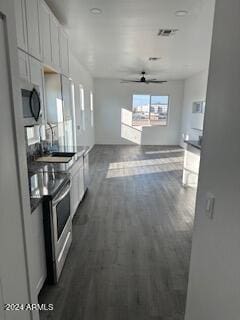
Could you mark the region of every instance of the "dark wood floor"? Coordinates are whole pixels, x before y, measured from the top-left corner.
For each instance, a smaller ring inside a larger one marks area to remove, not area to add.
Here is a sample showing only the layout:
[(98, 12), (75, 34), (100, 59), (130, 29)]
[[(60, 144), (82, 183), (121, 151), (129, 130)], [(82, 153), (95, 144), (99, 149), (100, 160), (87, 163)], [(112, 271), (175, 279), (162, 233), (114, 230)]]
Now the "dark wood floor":
[(181, 184), (183, 160), (183, 151), (178, 147), (126, 146), (95, 146), (90, 155), (91, 173), (91, 181), (88, 193), (84, 201), (80, 206), (73, 221), (73, 243), (58, 286), (45, 287), (40, 296), (40, 303), (53, 303), (55, 308), (53, 312), (41, 312), (41, 320), (177, 320), (183, 320), (185, 306), (195, 199), (195, 189), (184, 189)]

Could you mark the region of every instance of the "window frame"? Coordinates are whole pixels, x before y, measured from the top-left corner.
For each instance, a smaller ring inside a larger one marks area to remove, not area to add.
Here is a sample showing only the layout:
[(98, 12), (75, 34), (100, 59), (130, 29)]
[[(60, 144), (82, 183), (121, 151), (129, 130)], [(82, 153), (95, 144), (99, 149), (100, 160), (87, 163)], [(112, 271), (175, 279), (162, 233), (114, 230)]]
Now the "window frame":
[[(132, 96), (132, 117), (133, 115), (133, 106), (134, 96), (149, 96), (149, 118), (148, 116), (149, 121), (149, 125), (133, 125), (133, 118), (132, 121), (132, 126), (137, 127), (150, 127), (155, 126), (166, 127), (169, 125), (170, 109), (170, 94), (151, 94), (137, 93), (133, 93)], [(150, 122), (154, 122), (154, 120), (150, 120), (151, 110), (152, 97), (168, 97), (168, 104), (167, 113), (166, 124), (156, 124)]]

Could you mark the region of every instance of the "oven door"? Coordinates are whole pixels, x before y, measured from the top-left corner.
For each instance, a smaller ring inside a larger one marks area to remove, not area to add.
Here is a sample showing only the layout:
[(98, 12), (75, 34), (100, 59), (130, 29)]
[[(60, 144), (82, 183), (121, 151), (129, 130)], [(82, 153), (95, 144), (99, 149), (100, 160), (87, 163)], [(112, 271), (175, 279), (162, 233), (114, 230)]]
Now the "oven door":
[(53, 259), (54, 259), (53, 263), (55, 264), (55, 273), (54, 277), (56, 283), (59, 278), (69, 249), (72, 241), (72, 226), (70, 202), (70, 198), (71, 180), (59, 193), (52, 201), (53, 226), (53, 235), (52, 233), (53, 240), (54, 254)]

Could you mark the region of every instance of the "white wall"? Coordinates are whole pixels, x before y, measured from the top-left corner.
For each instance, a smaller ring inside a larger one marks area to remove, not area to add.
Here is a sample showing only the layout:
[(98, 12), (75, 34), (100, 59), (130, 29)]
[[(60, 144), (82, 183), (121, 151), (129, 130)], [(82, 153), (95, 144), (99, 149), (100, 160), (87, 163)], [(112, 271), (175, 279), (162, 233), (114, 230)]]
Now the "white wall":
[[(150, 85), (136, 84), (121, 84), (119, 80), (107, 79), (94, 79), (95, 97), (95, 119), (96, 141), (97, 144), (128, 144), (163, 145), (178, 145), (179, 143), (180, 130), (183, 95), (183, 81), (173, 81), (160, 85), (154, 84)], [(142, 131), (131, 126), (132, 95), (134, 94), (170, 95), (169, 121), (168, 126), (143, 127)]]
[(1, 111), (0, 124), (0, 147), (2, 151), (0, 158), (0, 319), (9, 320), (18, 320), (39, 319), (36, 311), (32, 313), (27, 311), (15, 312), (10, 311), (6, 312), (3, 309), (3, 303), (37, 303), (36, 297), (32, 283), (33, 277), (31, 269), (32, 264), (30, 227), (31, 215), (30, 209), (26, 160), (24, 129), (22, 125), (22, 113), (20, 108), (21, 102), (20, 90), (18, 84), (18, 66), (16, 32), (16, 26), (14, 16), (14, 1), (0, 0), (0, 11), (7, 19), (0, 19), (0, 63), (1, 67), (0, 80)]
[(203, 134), (202, 133), (191, 128), (191, 122), (192, 108), (193, 102), (202, 101), (206, 99), (207, 84), (208, 76), (208, 71), (204, 71), (197, 74), (185, 80), (184, 87), (184, 98), (183, 102), (182, 121), (181, 134), (180, 141), (180, 145), (184, 147), (184, 140), (188, 135), (191, 140), (197, 140), (199, 135)]
[[(95, 143), (95, 139), (94, 126), (91, 125), (90, 102), (90, 92), (92, 91), (94, 95), (93, 79), (90, 74), (79, 62), (70, 51), (70, 76), (74, 82), (75, 88), (75, 104), (76, 112), (77, 134), (77, 145), (84, 146), (93, 146)], [(80, 96), (79, 87), (80, 83), (84, 88), (85, 104), (85, 129), (83, 128), (82, 123), (82, 116), (80, 108)]]
[[(239, 17), (240, 7), (240, 0), (217, 0), (214, 26), (207, 98), (207, 105), (205, 119), (204, 135), (197, 201), (195, 224), (194, 229), (187, 304), (185, 320), (238, 320), (240, 316), (240, 145), (239, 141), (240, 133), (240, 40), (240, 21)], [(205, 215), (206, 196), (208, 192), (212, 193), (216, 199), (213, 221)]]

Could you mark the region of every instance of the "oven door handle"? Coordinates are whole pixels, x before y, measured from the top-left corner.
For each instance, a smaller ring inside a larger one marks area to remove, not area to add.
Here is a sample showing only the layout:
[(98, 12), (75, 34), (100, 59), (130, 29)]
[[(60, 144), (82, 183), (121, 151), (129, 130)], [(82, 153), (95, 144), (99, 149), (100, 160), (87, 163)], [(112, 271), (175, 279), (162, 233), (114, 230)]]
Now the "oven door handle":
[(64, 187), (64, 191), (62, 191), (58, 197), (52, 201), (53, 206), (55, 207), (58, 203), (62, 201), (66, 195), (70, 192), (72, 184), (71, 180), (70, 180), (67, 185), (69, 186), (65, 189)]

